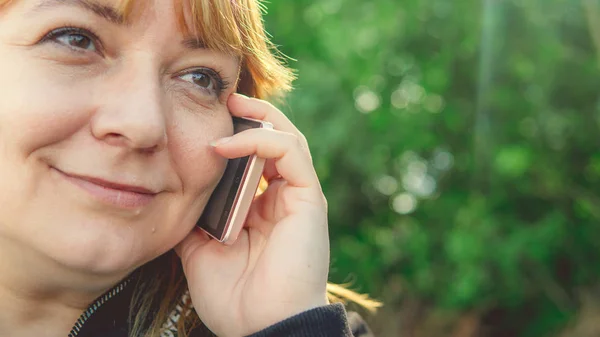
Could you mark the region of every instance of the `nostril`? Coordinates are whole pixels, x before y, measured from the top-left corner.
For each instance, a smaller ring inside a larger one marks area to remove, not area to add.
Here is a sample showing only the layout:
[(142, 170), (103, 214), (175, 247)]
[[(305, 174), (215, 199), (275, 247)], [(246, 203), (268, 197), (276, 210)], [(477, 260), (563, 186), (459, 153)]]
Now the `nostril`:
[(112, 145), (118, 146), (120, 145), (124, 145), (127, 143), (127, 139), (122, 135), (117, 133), (108, 133), (104, 135), (104, 141)]
[(147, 139), (132, 139), (118, 133), (110, 133), (105, 135), (104, 142), (108, 144), (113, 146), (126, 147), (136, 151), (140, 153), (148, 154), (156, 152), (160, 150), (162, 144), (158, 141), (151, 141)]
[(147, 153), (160, 151), (166, 146), (167, 138), (167, 126), (163, 116), (156, 115), (154, 120), (148, 116), (145, 118), (134, 112), (142, 110), (128, 109), (121, 109), (117, 110), (107, 109), (97, 113), (91, 124), (91, 132), (94, 137), (108, 145), (127, 148), (142, 153)]
[(143, 154), (152, 154), (159, 151), (160, 147), (157, 145), (154, 146), (146, 148), (140, 148), (138, 151)]

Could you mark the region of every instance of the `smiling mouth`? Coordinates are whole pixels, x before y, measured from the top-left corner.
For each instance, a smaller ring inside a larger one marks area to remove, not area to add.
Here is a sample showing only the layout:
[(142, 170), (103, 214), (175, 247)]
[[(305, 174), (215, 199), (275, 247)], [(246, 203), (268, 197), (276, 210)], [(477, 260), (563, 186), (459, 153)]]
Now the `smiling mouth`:
[(153, 191), (148, 188), (140, 186), (130, 185), (107, 181), (99, 178), (89, 177), (66, 173), (51, 166), (51, 169), (59, 174), (64, 179), (68, 182), (78, 187), (100, 202), (121, 208), (128, 209), (138, 209), (148, 205), (158, 193)]

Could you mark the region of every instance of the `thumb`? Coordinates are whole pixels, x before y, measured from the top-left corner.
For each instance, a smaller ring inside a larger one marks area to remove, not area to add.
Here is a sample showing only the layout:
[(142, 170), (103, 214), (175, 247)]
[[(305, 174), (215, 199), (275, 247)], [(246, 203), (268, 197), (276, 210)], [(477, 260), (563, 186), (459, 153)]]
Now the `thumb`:
[(174, 248), (174, 250), (181, 259), (184, 264), (194, 253), (196, 251), (211, 241), (210, 237), (204, 232), (195, 226), (194, 229), (178, 244)]

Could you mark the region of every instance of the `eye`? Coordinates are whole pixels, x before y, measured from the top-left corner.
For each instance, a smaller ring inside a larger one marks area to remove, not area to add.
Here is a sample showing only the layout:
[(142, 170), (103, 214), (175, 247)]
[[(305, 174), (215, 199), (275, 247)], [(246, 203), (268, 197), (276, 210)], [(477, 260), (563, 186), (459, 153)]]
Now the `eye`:
[(210, 89), (210, 90), (214, 89), (215, 85), (215, 84), (212, 78), (208, 75), (204, 73), (189, 73), (182, 76), (180, 77), (184, 80), (192, 83), (202, 88)]
[(209, 92), (209, 94), (218, 96), (222, 91), (226, 89), (227, 85), (217, 71), (211, 69), (205, 68), (191, 70), (185, 74), (178, 76), (183, 80), (191, 83), (200, 89)]
[(72, 27), (64, 27), (52, 31), (44, 37), (43, 41), (51, 41), (79, 51), (86, 51), (97, 52), (99, 51), (97, 39), (96, 35), (84, 29)]

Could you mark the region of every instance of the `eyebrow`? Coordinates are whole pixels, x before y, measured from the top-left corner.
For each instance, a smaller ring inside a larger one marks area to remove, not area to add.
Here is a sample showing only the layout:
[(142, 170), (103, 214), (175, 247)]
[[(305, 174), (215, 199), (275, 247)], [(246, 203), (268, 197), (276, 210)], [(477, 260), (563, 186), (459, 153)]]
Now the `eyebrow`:
[(203, 40), (199, 38), (194, 37), (190, 37), (183, 40), (182, 43), (183, 46), (188, 49), (206, 49), (207, 47)]
[[(104, 5), (92, 0), (42, 0), (35, 8), (36, 11), (61, 6), (76, 6), (92, 12), (92, 13), (105, 19), (110, 22), (120, 25), (126, 25), (127, 23), (124, 16), (115, 8), (108, 5)], [(182, 41), (182, 44), (185, 48), (193, 50), (198, 49), (206, 49), (207, 46), (203, 40), (197, 37), (189, 37)]]
[(76, 6), (92, 12), (92, 13), (105, 19), (110, 22), (120, 25), (124, 25), (126, 23), (123, 14), (119, 12), (116, 8), (96, 2), (92, 0), (44, 0), (37, 5), (35, 9), (37, 11), (55, 7), (60, 6)]

